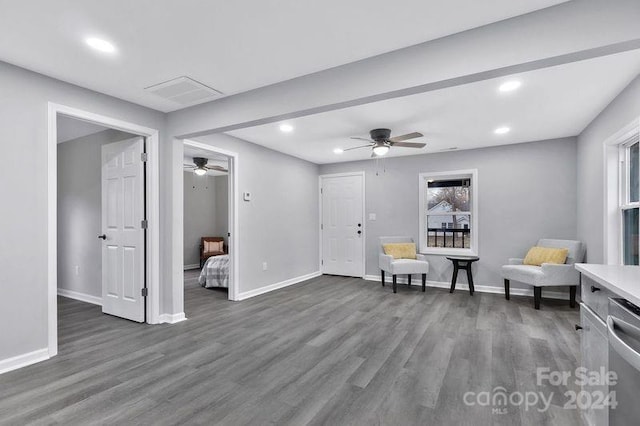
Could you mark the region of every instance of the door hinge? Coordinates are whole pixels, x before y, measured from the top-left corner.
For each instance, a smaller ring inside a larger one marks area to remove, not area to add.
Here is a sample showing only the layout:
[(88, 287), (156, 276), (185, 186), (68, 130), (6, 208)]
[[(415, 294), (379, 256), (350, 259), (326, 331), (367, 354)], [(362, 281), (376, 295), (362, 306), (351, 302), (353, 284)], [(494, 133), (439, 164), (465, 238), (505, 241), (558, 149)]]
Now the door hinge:
[(321, 260), (321, 265), (323, 265), (323, 260)]
[(141, 221), (141, 228), (143, 229), (147, 229), (148, 227), (148, 222), (146, 219)]
[(323, 224), (321, 224), (321, 230), (323, 230)]
[(147, 162), (148, 160), (148, 154), (146, 152), (142, 152), (144, 153), (141, 153), (141, 161), (143, 162)]
[(231, 234), (229, 231), (227, 235), (228, 235), (229, 238), (231, 235)]
[(142, 287), (141, 292), (142, 297), (147, 297), (148, 295), (148, 290), (147, 288), (143, 288)]
[(322, 195), (323, 193), (323, 188), (320, 188), (320, 191)]

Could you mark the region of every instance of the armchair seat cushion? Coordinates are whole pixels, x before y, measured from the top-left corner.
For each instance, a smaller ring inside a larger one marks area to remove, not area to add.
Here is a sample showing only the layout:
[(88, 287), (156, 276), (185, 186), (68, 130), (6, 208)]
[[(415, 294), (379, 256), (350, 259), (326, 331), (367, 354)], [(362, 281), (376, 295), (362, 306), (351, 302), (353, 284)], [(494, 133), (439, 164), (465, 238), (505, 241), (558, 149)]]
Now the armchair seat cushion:
[(541, 267), (529, 265), (504, 265), (502, 268), (502, 275), (505, 279), (512, 280), (536, 286), (544, 280), (544, 274)]
[(406, 259), (394, 259), (390, 264), (390, 270), (386, 271), (393, 275), (416, 274), (424, 274), (428, 273), (429, 267), (429, 263), (425, 261)]

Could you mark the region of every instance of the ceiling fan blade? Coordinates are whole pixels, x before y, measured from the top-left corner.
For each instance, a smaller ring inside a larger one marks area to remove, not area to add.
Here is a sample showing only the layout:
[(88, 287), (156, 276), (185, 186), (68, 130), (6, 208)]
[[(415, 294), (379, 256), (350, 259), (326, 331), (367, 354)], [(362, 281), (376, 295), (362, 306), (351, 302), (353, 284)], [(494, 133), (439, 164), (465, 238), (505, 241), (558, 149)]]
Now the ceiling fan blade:
[(195, 168), (198, 167), (192, 164), (183, 164), (183, 167), (186, 168)]
[(422, 148), (426, 146), (426, 143), (420, 143), (402, 142), (396, 142), (398, 143), (393, 143), (392, 147), (398, 147), (417, 148)]
[(206, 166), (206, 168), (210, 170), (214, 170), (224, 172), (228, 172), (228, 170), (220, 166), (215, 166), (216, 165), (212, 166)]
[(356, 147), (348, 148), (349, 149), (344, 149), (343, 152), (345, 151), (349, 151), (351, 150), (363, 148), (367, 147), (371, 147), (372, 145), (370, 144), (368, 145), (364, 145)]
[(372, 140), (368, 138), (358, 137), (350, 137), (350, 139), (358, 140), (362, 140), (372, 143), (374, 142)]
[(407, 134), (398, 136), (390, 138), (389, 141), (392, 142), (400, 142), (406, 140), (422, 137), (424, 135), (418, 132), (414, 132)]

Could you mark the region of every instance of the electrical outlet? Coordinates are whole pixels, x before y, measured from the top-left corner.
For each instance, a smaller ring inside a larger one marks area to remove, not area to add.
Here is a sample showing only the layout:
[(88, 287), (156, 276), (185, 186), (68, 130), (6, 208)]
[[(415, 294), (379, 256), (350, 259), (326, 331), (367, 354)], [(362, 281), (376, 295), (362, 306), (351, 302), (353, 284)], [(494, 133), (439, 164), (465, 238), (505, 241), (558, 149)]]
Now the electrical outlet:
[(75, 275), (78, 276), (79, 276), (80, 269), (78, 265), (76, 265), (75, 268)]
[(268, 266), (267, 262), (263, 262), (262, 265), (263, 271), (267, 271), (268, 267)]

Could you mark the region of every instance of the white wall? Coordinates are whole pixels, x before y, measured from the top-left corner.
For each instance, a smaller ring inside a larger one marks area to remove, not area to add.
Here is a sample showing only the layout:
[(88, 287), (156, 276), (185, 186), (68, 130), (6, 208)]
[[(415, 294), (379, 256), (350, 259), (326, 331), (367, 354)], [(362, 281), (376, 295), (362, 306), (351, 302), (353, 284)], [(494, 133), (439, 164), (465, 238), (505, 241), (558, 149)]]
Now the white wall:
[(228, 230), (228, 203), (227, 176), (197, 176), (191, 171), (183, 172), (184, 180), (184, 248), (183, 256), (185, 266), (199, 265), (200, 259), (200, 249), (201, 237), (212, 236), (220, 236), (226, 239)]
[(578, 202), (577, 206), (578, 224), (578, 237), (587, 243), (587, 258), (589, 263), (602, 263), (604, 259), (604, 156), (603, 144), (605, 140), (632, 121), (640, 116), (640, 76), (633, 81), (600, 113), (578, 137), (577, 154), (577, 184)]
[(101, 251), (102, 245), (97, 236), (102, 233), (101, 218), (101, 150), (102, 145), (127, 139), (136, 136), (115, 130), (106, 130), (59, 144), (58, 145), (58, 288), (96, 297), (102, 298), (101, 275), (102, 268)]
[[(48, 344), (47, 327), (47, 164), (48, 102), (53, 102), (157, 129), (164, 135), (165, 125), (165, 115), (161, 113), (37, 74), (5, 63), (0, 62), (0, 142), (2, 150), (0, 165), (3, 175), (12, 177), (0, 180), (0, 199), (2, 203), (0, 210), (0, 255), (0, 360), (46, 348)], [(170, 209), (165, 208), (161, 210), (161, 219), (168, 222)], [(166, 151), (171, 145), (162, 141), (161, 157), (167, 158)], [(161, 241), (168, 241), (169, 237), (161, 231)], [(168, 284), (163, 275), (162, 287)], [(161, 194), (165, 194), (167, 189), (161, 186)]]
[[(197, 140), (239, 154), (239, 192), (252, 192), (252, 199), (249, 203), (241, 200), (238, 207), (240, 255), (239, 264), (240, 269), (239, 294), (315, 272), (319, 271), (318, 200), (317, 192), (318, 166), (314, 164), (226, 135), (211, 135)], [(181, 213), (182, 205), (177, 202), (173, 208)], [(262, 270), (262, 262), (269, 264), (266, 272)]]
[[(474, 267), (474, 283), (480, 285), (503, 287), (499, 269), (511, 257), (524, 257), (528, 249), (540, 238), (574, 239), (576, 235), (576, 138), (561, 139), (481, 149), (385, 159), (383, 164), (387, 171), (376, 176), (376, 162), (371, 160), (320, 166), (320, 173), (325, 174), (364, 170), (366, 174), (366, 275), (379, 275), (378, 262), (378, 237), (383, 236), (406, 235), (419, 242), (418, 174), (424, 172), (439, 172), (478, 168), (479, 214), (479, 260)], [(429, 256), (430, 268), (427, 280), (450, 283), (452, 270), (451, 263), (442, 256)], [(369, 213), (376, 213), (376, 221), (368, 220)], [(459, 282), (466, 282), (463, 276)], [(521, 286), (514, 282), (513, 287)]]

